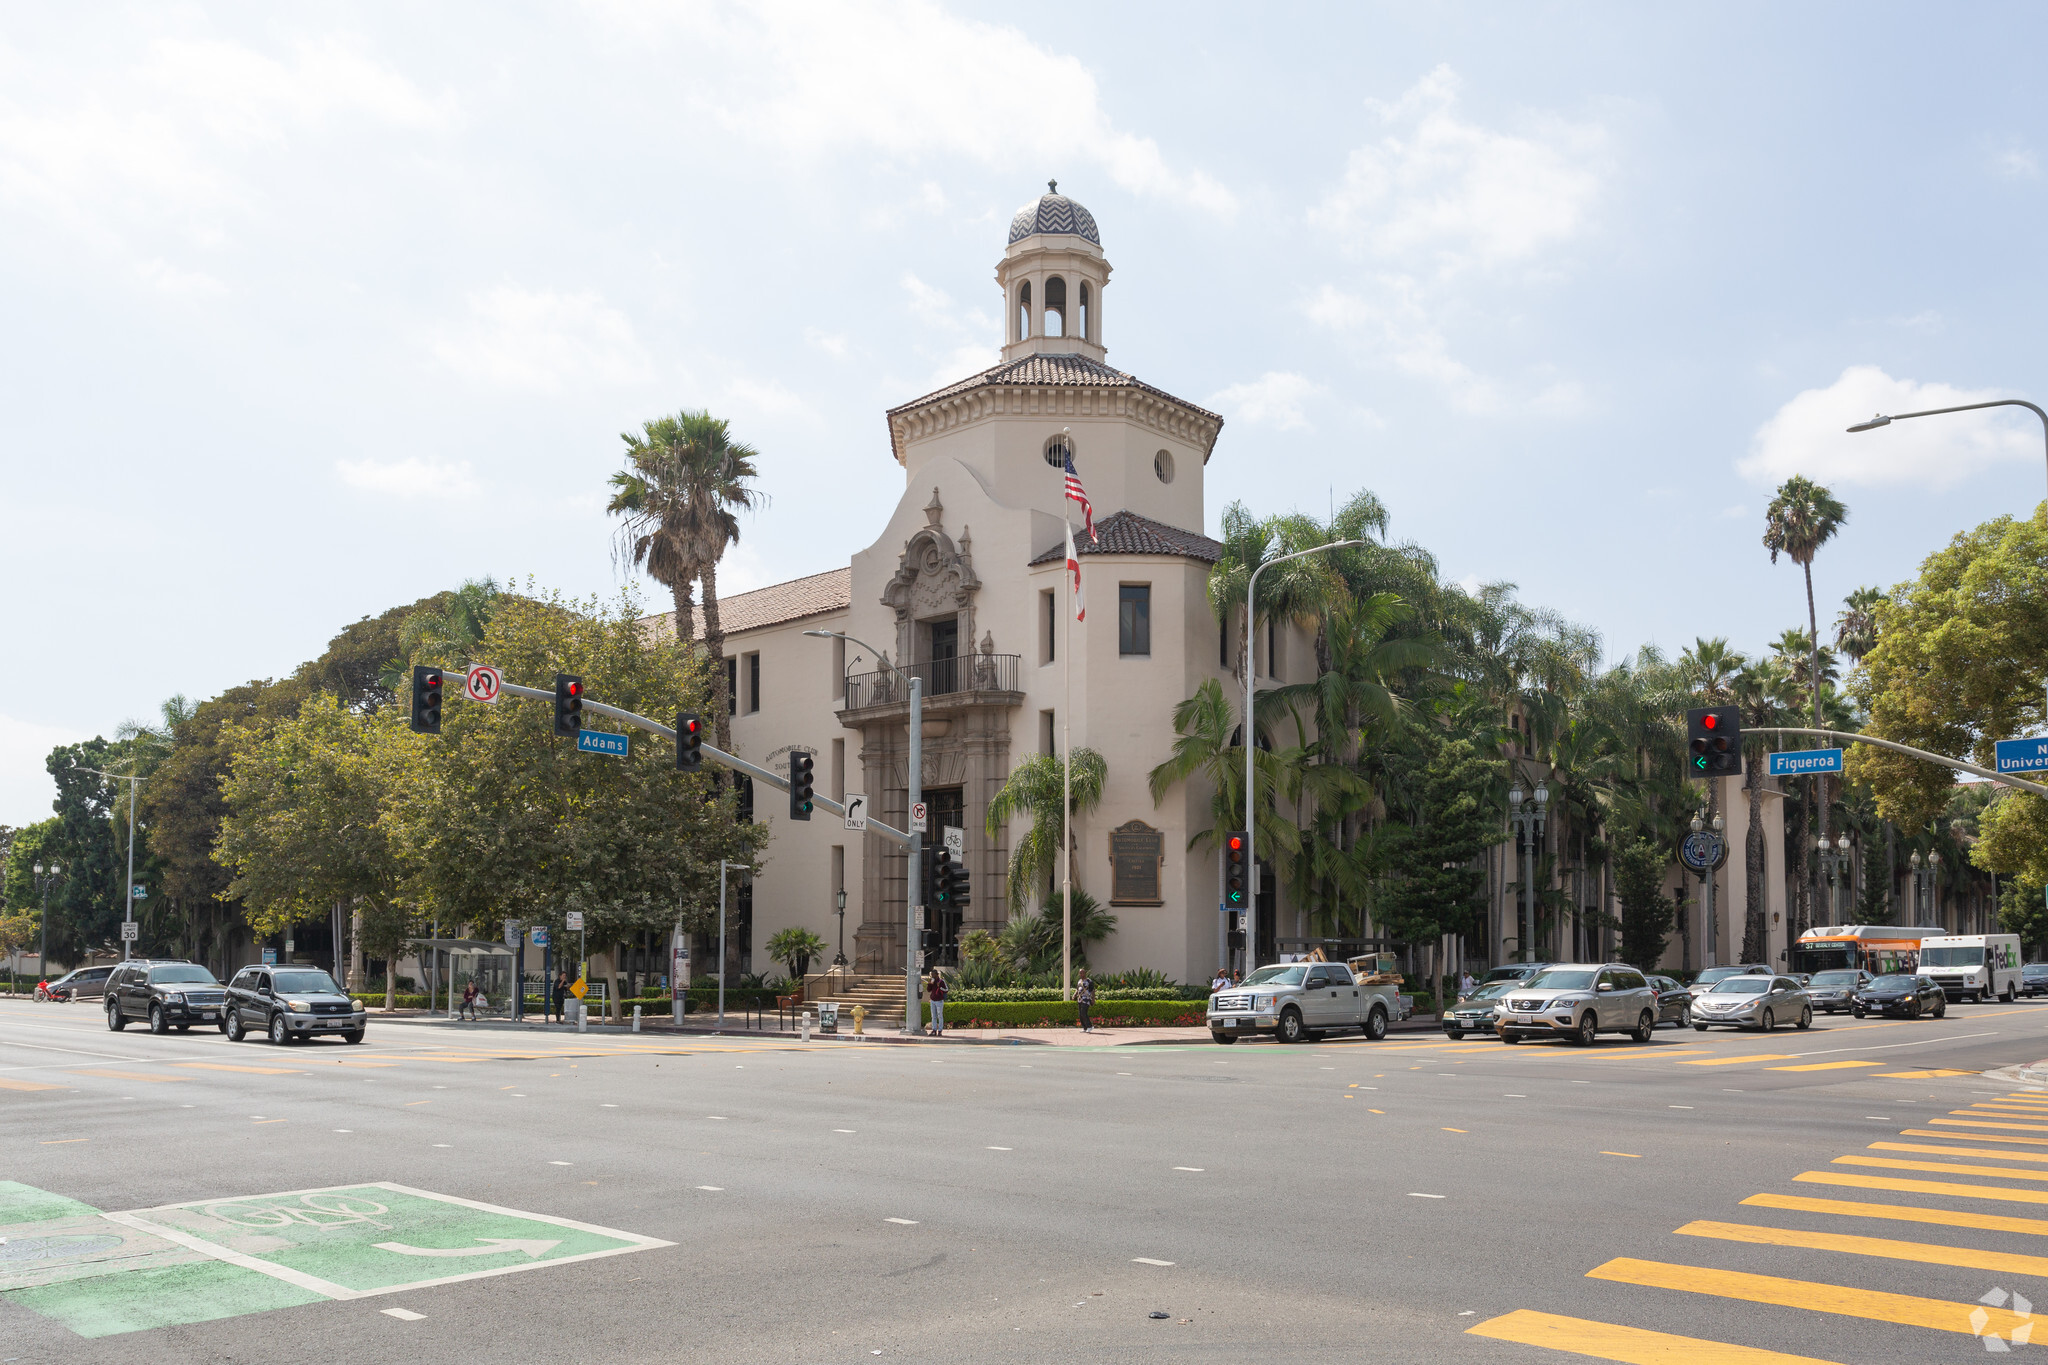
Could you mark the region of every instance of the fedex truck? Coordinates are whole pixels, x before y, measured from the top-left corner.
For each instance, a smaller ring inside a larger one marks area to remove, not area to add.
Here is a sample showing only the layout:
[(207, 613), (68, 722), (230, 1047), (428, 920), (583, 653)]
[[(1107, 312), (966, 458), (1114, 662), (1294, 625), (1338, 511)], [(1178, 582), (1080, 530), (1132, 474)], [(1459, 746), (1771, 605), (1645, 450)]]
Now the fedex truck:
[(2018, 936), (2007, 934), (1928, 937), (1920, 944), (1919, 973), (1931, 977), (1951, 1001), (1965, 999), (1980, 1001), (1993, 997), (2009, 1002), (2016, 998), (2021, 988), (2022, 955)]

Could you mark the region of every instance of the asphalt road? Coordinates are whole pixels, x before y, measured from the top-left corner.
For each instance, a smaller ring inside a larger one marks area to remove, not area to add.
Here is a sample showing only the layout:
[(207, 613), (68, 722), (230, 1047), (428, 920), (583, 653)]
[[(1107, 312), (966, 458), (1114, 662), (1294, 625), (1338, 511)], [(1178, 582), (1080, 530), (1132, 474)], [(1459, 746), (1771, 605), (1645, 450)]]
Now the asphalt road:
[[(0, 1002), (0, 1102), (7, 1159), (0, 1209), (0, 1361), (706, 1361), (811, 1365), (892, 1357), (940, 1361), (1476, 1361), (1959, 1361), (1986, 1354), (1969, 1315), (1994, 1290), (2047, 1300), (2048, 1097), (1976, 1073), (2048, 1058), (2048, 1002), (1955, 1007), (1944, 1021), (1841, 1021), (1759, 1036), (1661, 1030), (1649, 1047), (1606, 1038), (1594, 1049), (1406, 1035), (1295, 1046), (1055, 1048), (954, 1043), (891, 1046), (554, 1033), (374, 1021), (363, 1046), (230, 1044), (216, 1034), (109, 1033), (93, 1007)], [(1981, 1329), (2031, 1328), (2006, 1298)]]

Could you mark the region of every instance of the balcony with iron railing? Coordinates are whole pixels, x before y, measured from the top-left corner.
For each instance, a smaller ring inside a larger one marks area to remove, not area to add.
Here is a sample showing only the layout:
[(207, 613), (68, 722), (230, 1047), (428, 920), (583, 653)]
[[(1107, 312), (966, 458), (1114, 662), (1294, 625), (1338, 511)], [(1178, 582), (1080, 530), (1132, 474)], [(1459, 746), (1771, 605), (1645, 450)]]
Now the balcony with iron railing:
[[(1021, 656), (987, 653), (903, 664), (902, 673), (921, 680), (925, 704), (1013, 705), (1021, 703)], [(843, 712), (859, 712), (891, 707), (908, 708), (908, 683), (893, 669), (848, 676)]]

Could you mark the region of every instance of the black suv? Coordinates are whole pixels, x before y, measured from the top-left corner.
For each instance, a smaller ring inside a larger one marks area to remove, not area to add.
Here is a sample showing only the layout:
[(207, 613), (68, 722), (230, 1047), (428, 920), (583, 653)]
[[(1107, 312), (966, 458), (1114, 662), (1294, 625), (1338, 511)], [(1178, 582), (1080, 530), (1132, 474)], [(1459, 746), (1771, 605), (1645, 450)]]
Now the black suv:
[(308, 966), (248, 966), (236, 974), (227, 989), (228, 1005), (223, 1030), (231, 1041), (240, 1042), (252, 1032), (267, 1034), (273, 1044), (299, 1043), (322, 1034), (335, 1034), (351, 1045), (363, 1041), (367, 1015), (325, 971)]
[(105, 987), (105, 1009), (108, 1028), (120, 1032), (132, 1021), (146, 1021), (152, 1033), (162, 1034), (174, 1028), (183, 1033), (197, 1023), (219, 1025), (224, 1016), (225, 994), (219, 982), (205, 967), (182, 961), (130, 961), (115, 968)]

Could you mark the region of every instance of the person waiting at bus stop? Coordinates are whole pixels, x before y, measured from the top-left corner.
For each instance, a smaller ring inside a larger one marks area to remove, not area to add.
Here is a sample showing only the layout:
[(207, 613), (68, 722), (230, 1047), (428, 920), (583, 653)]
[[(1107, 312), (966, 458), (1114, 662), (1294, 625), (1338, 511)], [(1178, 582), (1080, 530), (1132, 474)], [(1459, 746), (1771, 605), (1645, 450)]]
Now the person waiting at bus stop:
[(566, 1023), (566, 1003), (570, 994), (568, 977), (565, 970), (558, 972), (551, 993), (555, 1020)]

